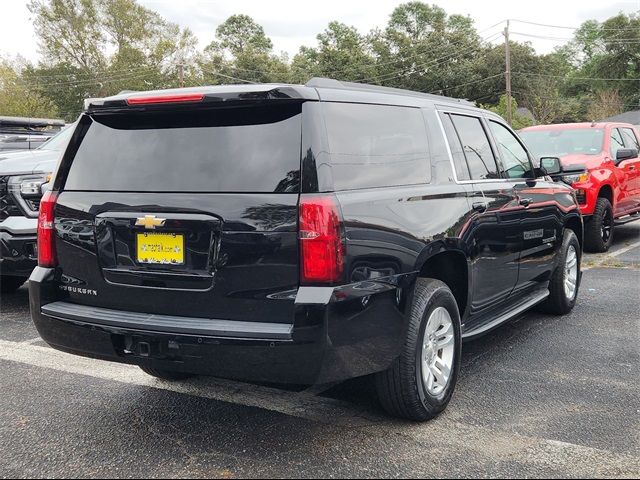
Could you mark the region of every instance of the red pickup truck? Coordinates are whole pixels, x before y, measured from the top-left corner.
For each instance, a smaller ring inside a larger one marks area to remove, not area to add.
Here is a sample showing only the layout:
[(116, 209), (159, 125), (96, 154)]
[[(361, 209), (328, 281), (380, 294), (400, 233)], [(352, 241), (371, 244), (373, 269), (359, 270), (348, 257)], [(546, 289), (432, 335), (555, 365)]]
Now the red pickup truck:
[(633, 125), (621, 123), (574, 123), (572, 124), (557, 124), (529, 127), (520, 131), (521, 137), (538, 157), (552, 156), (560, 158), (563, 165), (574, 164), (584, 164), (588, 170), (583, 174), (564, 178), (575, 190), (585, 222), (585, 250), (593, 252), (606, 252), (612, 244), (614, 224), (624, 223), (640, 218), (640, 134)]

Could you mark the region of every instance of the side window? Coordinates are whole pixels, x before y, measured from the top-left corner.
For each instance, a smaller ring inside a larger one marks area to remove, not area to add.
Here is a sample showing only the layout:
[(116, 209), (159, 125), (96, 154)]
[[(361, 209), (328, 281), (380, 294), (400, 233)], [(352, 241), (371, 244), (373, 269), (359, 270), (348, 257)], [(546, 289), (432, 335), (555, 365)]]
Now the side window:
[(504, 176), (508, 178), (526, 178), (530, 176), (531, 170), (531, 166), (529, 157), (525, 149), (513, 133), (500, 123), (490, 121), (489, 124), (500, 152), (504, 169)]
[(441, 113), (440, 116), (451, 152), (456, 172), (456, 176), (458, 180), (470, 180), (470, 174), (460, 140), (456, 132), (450, 117), (449, 114)]
[(622, 128), (621, 130), (623, 138), (626, 148), (632, 148), (640, 151), (640, 143), (635, 134), (633, 130), (629, 128)]
[(340, 190), (429, 183), (430, 179), (430, 167), (425, 120), (420, 109), (416, 108), (378, 105), (339, 103), (326, 103), (324, 111), (330, 154), (330, 160), (335, 189)]
[(624, 148), (624, 143), (621, 135), (618, 129), (612, 129), (610, 136), (610, 152), (612, 160), (616, 160), (616, 154), (618, 150)]
[(490, 144), (483, 126), (479, 118), (463, 115), (451, 114), (451, 118), (461, 142), (463, 150), (468, 166), (471, 178), (472, 180), (487, 179), (493, 179), (500, 178), (496, 162)]

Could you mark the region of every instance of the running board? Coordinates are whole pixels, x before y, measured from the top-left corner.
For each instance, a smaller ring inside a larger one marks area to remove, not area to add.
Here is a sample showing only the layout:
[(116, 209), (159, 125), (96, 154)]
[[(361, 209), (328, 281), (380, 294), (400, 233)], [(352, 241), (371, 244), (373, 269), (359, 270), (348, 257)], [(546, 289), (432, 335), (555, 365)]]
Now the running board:
[(614, 220), (614, 226), (617, 226), (626, 224), (640, 219), (640, 214), (638, 213), (633, 213), (635, 214), (630, 214)]
[(531, 298), (524, 303), (521, 304), (513, 310), (509, 311), (493, 320), (471, 331), (463, 333), (462, 338), (464, 340), (469, 340), (484, 334), (504, 323), (523, 313), (537, 304), (545, 300), (550, 294), (549, 290), (545, 289), (544, 291), (538, 292)]

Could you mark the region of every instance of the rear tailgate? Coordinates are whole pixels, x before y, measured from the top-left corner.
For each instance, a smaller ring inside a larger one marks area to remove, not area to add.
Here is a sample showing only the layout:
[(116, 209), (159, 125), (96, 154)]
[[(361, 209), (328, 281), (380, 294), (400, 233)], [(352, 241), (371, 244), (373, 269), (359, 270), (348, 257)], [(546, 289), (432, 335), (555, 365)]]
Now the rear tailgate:
[(142, 313), (276, 323), (293, 323), (294, 299), (298, 285), (297, 209), (300, 185), (301, 103), (292, 102), (279, 105), (103, 114), (85, 118), (81, 124), (84, 134), (59, 194), (55, 215), (56, 245), (62, 289), (74, 303)]

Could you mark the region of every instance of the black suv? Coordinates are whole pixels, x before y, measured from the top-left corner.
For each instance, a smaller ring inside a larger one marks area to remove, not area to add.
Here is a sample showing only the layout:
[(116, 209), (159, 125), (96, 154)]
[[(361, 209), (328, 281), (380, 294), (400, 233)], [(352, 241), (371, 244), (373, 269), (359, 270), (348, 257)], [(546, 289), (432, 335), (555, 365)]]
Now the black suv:
[(450, 400), (458, 375), (462, 340), (478, 336), (540, 303), (552, 313), (565, 314), (573, 308), (579, 287), (583, 223), (571, 188), (545, 177), (559, 167), (557, 159), (547, 159), (548, 169), (535, 168), (526, 147), (500, 117), (464, 101), (393, 89), (313, 78), (306, 86), (272, 85), (224, 86), (125, 94), (95, 101), (81, 117), (56, 175), (53, 188), (41, 201), (38, 237), (39, 266), (30, 277), (31, 313), (40, 334), (54, 348), (81, 355), (138, 365), (147, 373), (165, 379), (178, 380), (197, 373), (251, 381), (299, 384), (325, 383), (373, 374), (382, 405), (392, 414), (423, 421), (442, 411)]

